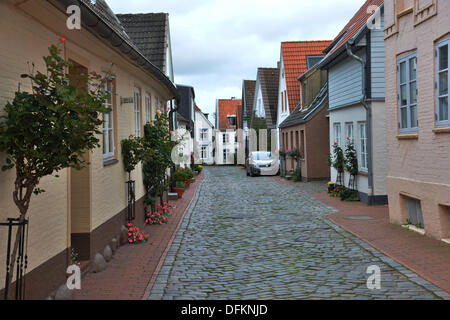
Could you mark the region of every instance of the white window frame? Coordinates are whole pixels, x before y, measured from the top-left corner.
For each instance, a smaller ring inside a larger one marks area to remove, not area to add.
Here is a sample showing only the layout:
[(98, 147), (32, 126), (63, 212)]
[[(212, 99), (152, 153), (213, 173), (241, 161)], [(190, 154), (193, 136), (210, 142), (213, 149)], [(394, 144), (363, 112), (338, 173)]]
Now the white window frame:
[(223, 151), (223, 162), (226, 164), (228, 161), (228, 159), (230, 155), (230, 150), (228, 148), (224, 148)]
[(208, 159), (209, 155), (208, 145), (201, 145), (200, 148), (200, 158), (201, 160), (205, 160)]
[[(416, 79), (411, 80), (410, 75), (410, 64), (411, 60), (416, 59), (416, 64), (418, 64), (417, 57), (417, 52), (414, 52), (398, 60), (397, 68), (398, 84), (398, 109), (399, 125), (400, 133), (404, 133), (417, 132), (419, 127), (419, 123), (416, 127), (412, 127), (411, 118), (411, 108), (415, 107), (416, 111), (417, 123), (418, 121), (418, 101), (414, 104), (411, 103), (411, 84), (415, 82), (416, 84), (417, 96), (417, 100), (418, 100), (418, 83), (417, 79), (418, 69), (416, 71)], [(401, 105), (401, 87), (406, 85), (406, 91), (407, 105)], [(406, 77), (405, 82), (401, 83), (401, 64), (405, 62), (406, 70)], [(407, 115), (407, 126), (404, 128), (402, 128), (402, 109), (406, 109)]]
[(229, 142), (229, 137), (228, 133), (224, 133), (222, 138), (223, 144), (228, 144)]
[(208, 128), (201, 128), (200, 131), (200, 141), (207, 141), (208, 139)]
[(147, 92), (145, 96), (145, 100), (146, 118), (146, 123), (150, 123), (151, 119), (151, 97)]
[[(236, 115), (228, 115), (227, 117), (227, 121), (231, 128), (232, 127), (236, 127), (237, 125), (237, 119)], [(233, 119), (234, 119), (234, 124), (232, 124), (230, 120)]]
[(360, 170), (364, 172), (368, 172), (368, 147), (367, 142), (368, 144), (367, 133), (367, 126), (366, 122), (358, 122), (359, 144), (359, 158)]
[[(337, 123), (339, 122), (335, 123), (334, 122), (333, 127), (334, 143), (337, 143), (338, 146), (341, 146), (341, 123)], [(337, 129), (338, 127), (338, 131)]]
[(137, 137), (141, 137), (141, 101), (140, 90), (139, 88), (135, 88), (134, 93), (134, 110), (135, 130), (135, 136)]
[[(439, 66), (440, 58), (440, 48), (447, 46), (449, 52), (450, 46), (450, 37), (437, 44), (436, 51), (436, 109), (436, 126), (450, 126), (450, 110), (449, 103), (448, 84), (450, 81), (449, 63), (447, 62), (447, 68), (440, 71), (440, 64)], [(440, 74), (447, 72), (448, 79), (447, 80), (447, 94), (440, 95), (440, 83), (439, 78)], [(440, 120), (440, 100), (447, 98), (447, 120)], [(447, 60), (448, 62), (448, 52), (447, 54)]]
[[(354, 143), (354, 126), (353, 122), (347, 122), (346, 124), (345, 122), (345, 128), (346, 142), (347, 146), (349, 143)], [(349, 138), (351, 139), (348, 139)]]
[[(103, 127), (103, 159), (109, 159), (113, 158), (115, 154), (114, 133), (114, 113), (113, 96), (112, 98), (113, 92), (113, 83), (109, 82), (105, 82), (105, 90), (110, 92), (111, 98), (104, 102), (104, 107), (110, 109), (110, 113), (103, 113), (103, 122), (104, 120)], [(109, 140), (111, 137), (112, 141), (112, 150), (110, 150), (109, 145)]]

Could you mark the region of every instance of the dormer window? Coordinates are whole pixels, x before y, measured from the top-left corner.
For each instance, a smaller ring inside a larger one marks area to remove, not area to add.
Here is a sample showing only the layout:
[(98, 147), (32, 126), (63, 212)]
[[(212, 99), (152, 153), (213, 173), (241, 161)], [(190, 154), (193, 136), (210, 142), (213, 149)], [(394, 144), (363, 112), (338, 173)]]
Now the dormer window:
[(307, 66), (308, 70), (309, 70), (319, 63), (323, 58), (325, 56), (307, 56)]
[(236, 125), (237, 120), (236, 115), (228, 115), (227, 118), (228, 124), (233, 127), (237, 126)]

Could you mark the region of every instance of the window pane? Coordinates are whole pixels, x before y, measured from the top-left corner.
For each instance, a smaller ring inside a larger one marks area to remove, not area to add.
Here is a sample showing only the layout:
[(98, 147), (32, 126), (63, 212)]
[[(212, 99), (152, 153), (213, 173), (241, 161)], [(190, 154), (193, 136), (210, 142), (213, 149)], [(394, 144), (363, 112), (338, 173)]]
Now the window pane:
[(444, 70), (448, 68), (448, 45), (446, 45), (439, 48), (439, 70)]
[(400, 92), (401, 97), (400, 95), (401, 100), (400, 102), (401, 106), (404, 106), (408, 104), (407, 95), (407, 88), (406, 84), (400, 87), (401, 93)]
[(448, 113), (448, 97), (444, 97), (446, 98), (440, 98), (439, 101), (439, 121), (445, 121), (449, 120)]
[(416, 104), (417, 102), (417, 82), (415, 81), (411, 83), (410, 84), (410, 104)]
[(109, 153), (113, 152), (113, 134), (112, 130), (109, 130), (109, 134), (108, 135), (109, 139), (107, 140), (109, 140), (108, 144), (109, 142), (109, 147), (108, 151)]
[(411, 81), (416, 79), (417, 71), (417, 58), (415, 57), (409, 60), (409, 73), (410, 77), (409, 80)]
[(401, 128), (404, 129), (402, 128), (407, 128), (408, 124), (407, 123), (407, 108), (405, 107), (406, 108), (401, 108), (400, 111), (401, 115), (400, 113), (401, 121)]
[(105, 129), (107, 125), (108, 119), (108, 113), (103, 113), (103, 129)]
[(103, 134), (103, 154), (107, 153), (107, 146), (106, 142), (107, 136), (107, 131), (104, 131)]
[(440, 96), (449, 94), (448, 93), (448, 71), (444, 71), (446, 72), (441, 72), (439, 75), (439, 94)]
[(402, 62), (400, 65), (400, 83), (405, 83), (406, 81), (406, 62)]
[(411, 106), (410, 109), (411, 124), (411, 128), (414, 128), (418, 127), (417, 109), (417, 106)]

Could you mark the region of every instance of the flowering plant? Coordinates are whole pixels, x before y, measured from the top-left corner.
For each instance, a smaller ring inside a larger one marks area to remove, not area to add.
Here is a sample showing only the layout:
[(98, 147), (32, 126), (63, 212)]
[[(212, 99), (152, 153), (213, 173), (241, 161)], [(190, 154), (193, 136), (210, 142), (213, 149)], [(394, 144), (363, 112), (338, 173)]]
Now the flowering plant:
[(131, 223), (129, 223), (127, 224), (128, 228), (128, 242), (131, 244), (135, 244), (145, 242), (148, 240), (149, 235), (147, 234), (142, 233), (137, 226), (135, 226)]
[(145, 222), (148, 224), (154, 224), (161, 225), (168, 222), (168, 218), (170, 214), (170, 212), (173, 208), (173, 204), (169, 202), (164, 202), (163, 205), (159, 204), (158, 204), (155, 212), (150, 211), (146, 214), (146, 218)]
[(285, 160), (289, 152), (289, 151), (282, 148), (279, 149), (279, 154), (281, 158)]

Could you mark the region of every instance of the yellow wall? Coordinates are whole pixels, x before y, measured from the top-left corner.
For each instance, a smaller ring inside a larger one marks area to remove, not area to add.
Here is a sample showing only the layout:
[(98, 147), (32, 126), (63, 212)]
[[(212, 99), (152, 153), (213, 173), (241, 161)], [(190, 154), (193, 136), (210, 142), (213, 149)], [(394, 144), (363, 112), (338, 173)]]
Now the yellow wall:
[[(133, 103), (120, 105), (120, 97), (133, 97), (134, 86), (141, 88), (142, 107), (141, 120), (145, 121), (145, 92), (152, 94), (152, 106), (157, 96), (162, 101), (168, 101), (171, 97), (167, 89), (162, 86), (159, 81), (135, 66), (125, 57), (117, 53), (86, 30), (69, 31), (65, 26), (66, 16), (44, 1), (29, 1), (20, 6), (14, 6), (10, 3), (1, 1), (0, 6), (0, 71), (0, 114), (7, 101), (11, 101), (20, 81), (22, 90), (29, 90), (29, 83), (20, 78), (20, 74), (28, 72), (27, 62), (34, 62), (38, 70), (44, 70), (42, 57), (48, 54), (47, 48), (52, 44), (58, 44), (60, 36), (67, 38), (65, 56), (86, 67), (91, 71), (101, 72), (110, 68), (110, 63), (114, 62), (113, 72), (116, 76), (117, 93), (115, 106), (116, 110), (116, 154), (118, 162), (112, 165), (104, 166), (102, 147), (91, 151), (90, 181), (88, 181), (90, 189), (89, 194), (80, 192), (79, 197), (91, 196), (92, 201), (91, 206), (92, 214), (88, 226), (74, 226), (74, 230), (85, 232), (92, 231), (125, 208), (126, 204), (126, 191), (125, 182), (127, 178), (123, 168), (120, 146), (120, 140), (124, 139), (135, 132)], [(70, 246), (70, 210), (71, 206), (69, 169), (60, 173), (60, 178), (47, 177), (43, 179), (40, 186), (47, 191), (43, 194), (32, 198), (29, 213), (30, 220), (29, 265), (28, 272)], [(0, 172), (0, 220), (18, 216), (18, 212), (12, 200), (13, 183), (15, 175), (14, 169), (7, 172)], [(136, 180), (136, 199), (141, 198), (144, 194), (140, 164), (131, 177)], [(5, 261), (6, 229), (0, 229), (0, 261)], [(4, 278), (5, 268), (0, 267), (0, 280)], [(5, 155), (0, 153), (0, 163), (4, 162)], [(0, 286), (3, 287), (3, 279)]]

